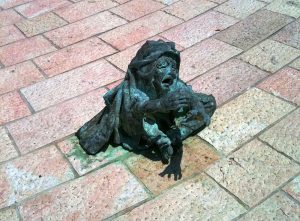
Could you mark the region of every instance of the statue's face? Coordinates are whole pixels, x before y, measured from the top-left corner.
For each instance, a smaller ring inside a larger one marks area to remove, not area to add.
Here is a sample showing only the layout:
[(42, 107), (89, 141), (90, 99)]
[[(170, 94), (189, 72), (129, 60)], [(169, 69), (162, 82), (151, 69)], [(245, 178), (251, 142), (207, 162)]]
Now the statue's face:
[(178, 71), (176, 67), (176, 61), (170, 57), (162, 56), (155, 62), (154, 81), (155, 85), (160, 87), (160, 88), (164, 90), (168, 90), (173, 83), (178, 79)]

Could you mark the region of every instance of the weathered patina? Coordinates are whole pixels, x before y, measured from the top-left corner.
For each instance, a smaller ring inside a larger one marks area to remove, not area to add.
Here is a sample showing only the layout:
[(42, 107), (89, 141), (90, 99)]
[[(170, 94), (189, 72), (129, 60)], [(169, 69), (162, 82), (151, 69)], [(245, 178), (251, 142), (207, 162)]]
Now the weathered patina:
[(191, 87), (184, 82), (179, 78), (180, 54), (175, 48), (174, 42), (156, 41), (147, 41), (139, 50), (129, 65), (124, 81), (104, 95), (105, 104), (105, 108), (77, 131), (76, 135), (79, 139), (81, 147), (89, 154), (95, 154), (102, 150), (110, 143), (120, 145), (129, 150), (141, 150), (154, 147), (159, 150), (163, 159), (168, 160), (177, 148), (181, 146), (183, 140), (189, 136), (194, 134), (205, 128), (210, 122), (211, 117), (216, 109), (216, 103), (213, 96), (194, 92)]

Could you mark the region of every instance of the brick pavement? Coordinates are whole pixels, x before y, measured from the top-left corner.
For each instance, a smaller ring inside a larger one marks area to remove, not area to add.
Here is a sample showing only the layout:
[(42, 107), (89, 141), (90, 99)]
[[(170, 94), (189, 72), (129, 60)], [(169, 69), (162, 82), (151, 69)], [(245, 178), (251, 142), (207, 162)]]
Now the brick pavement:
[[(98, 0), (1, 0), (0, 5), (0, 220), (144, 220), (300, 220), (300, 24), (300, 0)], [(128, 63), (146, 39), (161, 39), (174, 41), (182, 56), (181, 77), (197, 91), (214, 94), (217, 100), (218, 108), (209, 127), (195, 136), (184, 141), (184, 152), (173, 157), (170, 165), (163, 165), (155, 153), (151, 156), (134, 154), (119, 147), (111, 147), (95, 156), (85, 155), (73, 133), (104, 106), (102, 95), (123, 79)]]

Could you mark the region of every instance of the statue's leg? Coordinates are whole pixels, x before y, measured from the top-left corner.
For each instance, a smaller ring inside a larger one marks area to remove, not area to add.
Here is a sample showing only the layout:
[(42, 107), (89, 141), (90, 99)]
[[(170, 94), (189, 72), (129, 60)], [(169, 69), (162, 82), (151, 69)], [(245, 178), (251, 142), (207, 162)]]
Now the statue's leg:
[(155, 145), (157, 145), (161, 153), (164, 160), (169, 160), (173, 153), (173, 149), (171, 145), (171, 141), (166, 134), (162, 132), (159, 128), (157, 123), (152, 119), (147, 118), (143, 120), (144, 135), (142, 136), (147, 139), (147, 141)]

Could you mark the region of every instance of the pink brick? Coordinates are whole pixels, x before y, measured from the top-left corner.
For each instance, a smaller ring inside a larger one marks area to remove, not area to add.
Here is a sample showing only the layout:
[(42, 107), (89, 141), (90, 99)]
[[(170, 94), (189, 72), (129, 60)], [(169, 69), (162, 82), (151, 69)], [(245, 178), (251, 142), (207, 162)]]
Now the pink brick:
[(147, 194), (141, 185), (132, 174), (131, 174), (120, 164), (113, 164), (69, 183), (61, 186), (36, 198), (26, 202), (20, 209), (21, 215), (24, 220), (41, 220), (45, 219), (54, 220), (102, 220), (147, 198)]
[(5, 26), (0, 28), (0, 46), (2, 46), (13, 42), (22, 39), (26, 37), (16, 28), (17, 27), (10, 25), (12, 26)]
[(8, 10), (0, 11), (0, 27), (7, 25), (13, 24), (18, 22), (22, 20), (22, 17), (13, 10), (11, 9)]
[(184, 1), (179, 1), (165, 8), (164, 10), (169, 13), (180, 18), (185, 19), (183, 20), (188, 20), (199, 15), (212, 8), (216, 6), (217, 4), (214, 3), (209, 1), (203, 0), (182, 0)]
[[(18, 153), (14, 146), (12, 141), (9, 136), (5, 128), (0, 126), (0, 162), (7, 161), (18, 156)], [(0, 216), (1, 218), (1, 214)]]
[[(107, 58), (109, 61), (121, 69), (126, 72), (127, 70), (127, 68), (130, 62), (136, 54), (137, 52), (140, 48), (145, 42), (147, 40), (145, 40), (135, 45), (128, 48), (127, 49), (112, 55)], [(148, 40), (157, 40), (161, 39), (167, 41), (169, 41), (159, 36), (157, 36), (147, 39)], [(176, 49), (180, 51), (184, 49), (180, 46), (176, 45)]]
[(7, 66), (19, 63), (21, 62), (56, 50), (44, 37), (40, 36), (36, 36), (36, 37), (29, 38), (4, 46), (0, 48), (0, 60), (3, 64)]
[(0, 3), (0, 7), (1, 7), (5, 9), (13, 7), (19, 5), (32, 1), (33, 0), (2, 0)]
[(155, 35), (180, 23), (181, 23), (181, 20), (165, 13), (160, 11), (158, 11), (149, 15), (117, 28), (108, 32), (104, 34), (100, 35), (100, 37), (114, 46), (119, 49), (122, 50), (130, 46), (150, 37)]
[(214, 11), (210, 11), (206, 13), (190, 20), (182, 24), (163, 33), (160, 35), (185, 47), (189, 47), (207, 38), (236, 23), (237, 20), (229, 16)]
[(122, 19), (117, 16), (110, 13), (111, 12), (105, 11), (107, 12), (100, 13), (79, 21), (57, 29), (46, 33), (45, 35), (57, 45), (61, 47), (64, 47), (97, 34), (101, 33), (121, 25), (126, 23), (126, 21)]
[(227, 60), (236, 55), (242, 52), (242, 50), (215, 39), (211, 38), (204, 41), (182, 52), (181, 56), (182, 64), (181, 62), (180, 76), (184, 81), (188, 81), (202, 74)]
[(260, 80), (268, 76), (267, 73), (238, 59), (232, 59), (208, 72), (188, 83), (192, 85), (194, 91), (203, 93), (212, 94), (215, 96), (218, 105), (219, 105), (246, 89), (249, 88)]
[(8, 206), (25, 199), (33, 195), (57, 185), (61, 183), (74, 178), (74, 175), (69, 167), (67, 163), (57, 149), (53, 145), (43, 149), (8, 162), (1, 166), (0, 171), (0, 184), (1, 188), (0, 197), (0, 208)]
[(0, 69), (0, 94), (15, 90), (20, 88), (34, 83), (39, 81), (44, 78), (43, 77), (42, 75), (32, 62), (28, 61), (23, 63), (13, 66), (2, 69)]
[(106, 44), (98, 38), (95, 37), (68, 47), (40, 57), (34, 60), (39, 67), (44, 70), (45, 73), (49, 76), (53, 76), (69, 70), (98, 59), (102, 57), (106, 56), (115, 52), (115, 49)]
[(115, 81), (124, 77), (124, 73), (118, 70), (107, 62), (103, 60), (97, 61), (76, 69), (43, 81), (23, 89), (21, 91), (25, 96), (31, 105), (35, 110), (40, 110), (52, 105), (59, 103), (65, 100), (85, 93), (110, 83)]
[(30, 115), (30, 111), (20, 96), (17, 92), (10, 92), (0, 96), (0, 124), (1, 124), (20, 118)]
[(291, 23), (283, 28), (276, 34), (272, 37), (272, 39), (280, 42), (297, 48), (300, 49), (300, 21), (299, 19)]
[(105, 106), (101, 96), (107, 91), (104, 89), (100, 89), (80, 96), (55, 106), (42, 111), (23, 119), (10, 124), (7, 126), (10, 132), (21, 152), (23, 154), (69, 135), (75, 132), (81, 126), (95, 115)]
[(40, 15), (58, 8), (60, 8), (71, 4), (69, 1), (65, 0), (37, 0), (30, 2), (20, 6), (16, 7), (16, 10), (23, 15), (28, 18), (31, 18)]
[(287, 100), (289, 100), (299, 105), (300, 105), (300, 71), (296, 70), (295, 69), (286, 67), (275, 74), (271, 76), (261, 83), (260, 83), (258, 87), (274, 94)]
[(151, 0), (133, 0), (129, 2), (121, 5), (110, 10), (114, 13), (117, 14), (126, 19), (131, 21), (141, 17), (147, 14), (149, 14), (160, 9), (161, 8), (166, 6), (158, 2)]
[(66, 20), (70, 22), (74, 22), (82, 19), (97, 13), (108, 9), (117, 5), (118, 4), (110, 0), (102, 0), (100, 1), (82, 1), (57, 10), (54, 12)]

